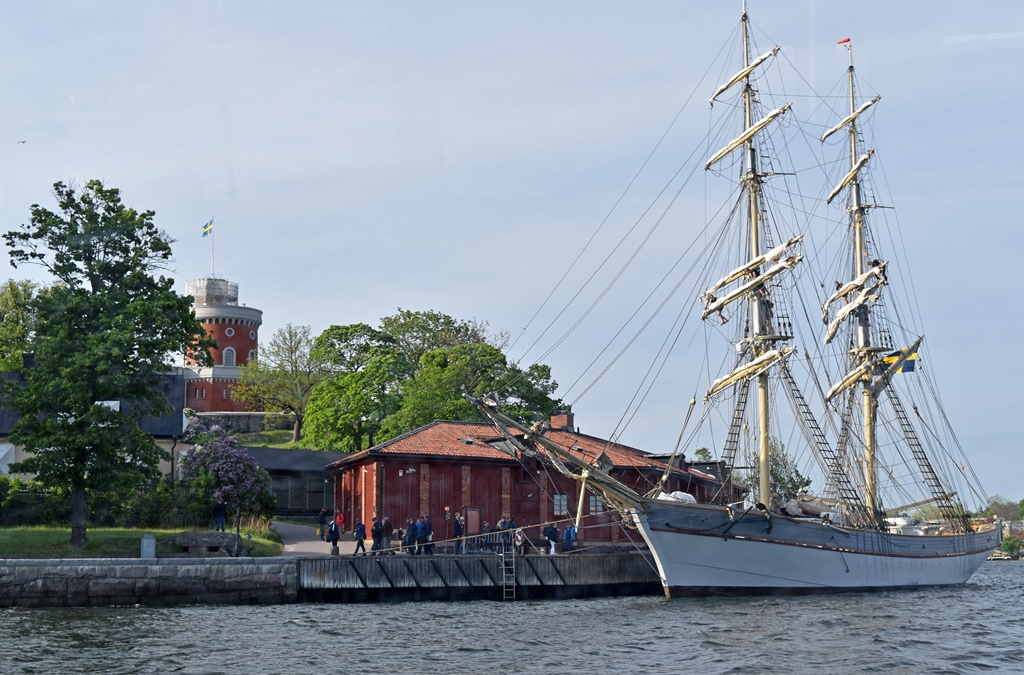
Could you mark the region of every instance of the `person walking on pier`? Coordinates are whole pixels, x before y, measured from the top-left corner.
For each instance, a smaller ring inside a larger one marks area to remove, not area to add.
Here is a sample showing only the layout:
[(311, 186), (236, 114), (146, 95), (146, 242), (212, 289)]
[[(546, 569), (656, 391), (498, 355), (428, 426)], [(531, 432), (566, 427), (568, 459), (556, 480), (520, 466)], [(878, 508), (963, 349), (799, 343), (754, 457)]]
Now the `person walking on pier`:
[(392, 538), (394, 533), (394, 527), (386, 515), (382, 517), (382, 544), (381, 546), (382, 554), (388, 555), (392, 555), (395, 553), (389, 549), (391, 549)]
[(374, 555), (378, 555), (380, 551), (383, 534), (383, 528), (379, 519), (375, 515), (372, 519), (372, 523), (370, 533), (372, 540), (371, 551)]
[(366, 555), (366, 551), (364, 543), (366, 536), (366, 530), (365, 526), (360, 519), (357, 519), (354, 529), (354, 538), (356, 542), (356, 546), (352, 555), (358, 555), (359, 550), (361, 549), (364, 556)]
[(420, 516), (417, 521), (417, 555), (433, 555), (431, 540), (432, 542), (432, 525), (428, 518), (424, 516)]
[(461, 514), (457, 513), (456, 514), (452, 524), (453, 530), (452, 532), (454, 543), (453, 549), (456, 554), (460, 553), (464, 553), (464, 549), (460, 551), (460, 547), (464, 547), (463, 533), (464, 533), (463, 527), (461, 519)]

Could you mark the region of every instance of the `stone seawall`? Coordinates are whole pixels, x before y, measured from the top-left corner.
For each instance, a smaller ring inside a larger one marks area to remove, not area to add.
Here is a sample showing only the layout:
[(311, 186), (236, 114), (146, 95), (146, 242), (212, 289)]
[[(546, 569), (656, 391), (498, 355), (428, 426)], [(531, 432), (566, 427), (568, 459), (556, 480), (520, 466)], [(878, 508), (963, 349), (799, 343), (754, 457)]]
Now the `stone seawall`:
[(0, 607), (143, 605), (290, 603), (297, 600), (297, 567), (295, 558), (272, 558), (208, 559), (67, 559), (60, 560), (0, 559)]

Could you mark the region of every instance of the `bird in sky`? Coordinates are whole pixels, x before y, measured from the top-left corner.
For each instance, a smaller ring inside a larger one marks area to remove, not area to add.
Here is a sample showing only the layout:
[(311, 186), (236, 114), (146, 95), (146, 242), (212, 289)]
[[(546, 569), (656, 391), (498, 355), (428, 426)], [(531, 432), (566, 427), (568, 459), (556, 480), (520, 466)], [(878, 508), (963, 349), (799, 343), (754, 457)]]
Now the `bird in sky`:
[(27, 142), (27, 140), (20, 140), (16, 143), (19, 144), (26, 144)]

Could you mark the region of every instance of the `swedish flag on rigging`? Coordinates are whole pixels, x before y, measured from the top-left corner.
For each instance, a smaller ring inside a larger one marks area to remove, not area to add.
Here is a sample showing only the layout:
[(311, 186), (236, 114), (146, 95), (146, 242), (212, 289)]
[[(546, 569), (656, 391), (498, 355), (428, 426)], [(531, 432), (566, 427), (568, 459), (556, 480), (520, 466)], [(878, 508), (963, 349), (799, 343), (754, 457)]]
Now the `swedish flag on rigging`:
[[(901, 373), (914, 372), (918, 354), (915, 350), (907, 356), (903, 364), (896, 372)], [(895, 363), (901, 356), (903, 352), (897, 351), (884, 357), (882, 363), (888, 366)]]

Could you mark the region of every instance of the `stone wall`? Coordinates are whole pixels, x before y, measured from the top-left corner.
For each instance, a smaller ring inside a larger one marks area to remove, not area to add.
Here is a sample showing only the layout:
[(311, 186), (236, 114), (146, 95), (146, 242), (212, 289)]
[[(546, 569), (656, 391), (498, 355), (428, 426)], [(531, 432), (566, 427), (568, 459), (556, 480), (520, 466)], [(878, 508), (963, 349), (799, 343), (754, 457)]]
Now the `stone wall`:
[(21, 606), (64, 606), (149, 605), (283, 603), (295, 602), (297, 597), (297, 561), (292, 558), (232, 558), (228, 559), (0, 559), (0, 607)]
[(197, 415), (209, 425), (218, 425), (231, 433), (256, 433), (271, 429), (279, 430), (292, 428), (293, 420), (286, 415), (275, 413), (249, 412), (208, 412)]

